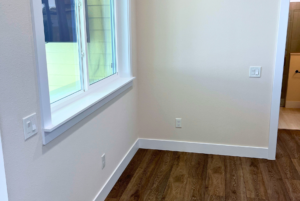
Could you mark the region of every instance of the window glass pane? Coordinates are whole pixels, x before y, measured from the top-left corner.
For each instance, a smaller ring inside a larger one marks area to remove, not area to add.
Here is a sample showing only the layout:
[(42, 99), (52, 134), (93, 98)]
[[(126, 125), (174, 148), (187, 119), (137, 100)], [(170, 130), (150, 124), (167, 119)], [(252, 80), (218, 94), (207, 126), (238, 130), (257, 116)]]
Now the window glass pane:
[(112, 75), (116, 73), (115, 57), (114, 30), (113, 0), (86, 0), (87, 26), (88, 53), (89, 75), (89, 83), (92, 84), (100, 80)]
[(50, 96), (50, 102), (52, 103), (65, 97), (81, 90), (81, 75), (79, 55), (79, 50), (77, 29), (76, 6), (76, 0), (42, 0), (43, 8), (43, 15), (45, 38), (46, 54)]

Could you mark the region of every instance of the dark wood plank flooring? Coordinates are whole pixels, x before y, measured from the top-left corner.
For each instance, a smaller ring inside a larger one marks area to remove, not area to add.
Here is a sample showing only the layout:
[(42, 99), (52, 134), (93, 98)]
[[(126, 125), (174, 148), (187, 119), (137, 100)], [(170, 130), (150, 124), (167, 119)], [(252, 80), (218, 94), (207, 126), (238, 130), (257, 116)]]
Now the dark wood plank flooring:
[(283, 130), (279, 130), (276, 159), (275, 161), (259, 159), (225, 156), (178, 152), (139, 149), (136, 154), (127, 167), (107, 197), (105, 201), (123, 201), (132, 200), (136, 201), (140, 200), (155, 201), (165, 200), (176, 201), (247, 201), (300, 201), (300, 131)]

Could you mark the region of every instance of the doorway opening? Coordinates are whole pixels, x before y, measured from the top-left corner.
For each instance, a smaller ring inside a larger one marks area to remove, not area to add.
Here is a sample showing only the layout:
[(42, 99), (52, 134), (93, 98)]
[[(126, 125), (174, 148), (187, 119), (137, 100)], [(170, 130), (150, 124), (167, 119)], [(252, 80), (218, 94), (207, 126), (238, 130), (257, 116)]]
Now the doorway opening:
[(287, 33), (285, 52), (284, 64), (282, 82), (280, 108), (279, 123), (278, 128), (281, 129), (296, 130), (300, 130), (300, 1), (294, 1), (296, 0), (290, 2)]

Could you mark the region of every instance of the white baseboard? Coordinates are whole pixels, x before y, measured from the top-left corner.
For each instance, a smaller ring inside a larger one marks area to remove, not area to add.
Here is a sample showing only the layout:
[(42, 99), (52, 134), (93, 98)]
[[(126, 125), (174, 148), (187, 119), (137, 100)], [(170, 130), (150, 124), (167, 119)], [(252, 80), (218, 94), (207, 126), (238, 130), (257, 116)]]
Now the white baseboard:
[(146, 149), (151, 149), (164, 150), (186, 152), (198, 153), (209, 154), (221, 155), (232, 156), (246, 157), (257, 158), (261, 158), (268, 159), (268, 148), (260, 147), (237, 146), (231, 145), (214, 144), (206, 143), (201, 143), (181, 141), (164, 140), (154, 139), (143, 139), (139, 138), (136, 141), (121, 161), (117, 167), (95, 198), (94, 201), (104, 201), (107, 196), (123, 172), (139, 148)]
[(121, 175), (131, 160), (139, 148), (139, 139), (137, 139), (130, 149), (123, 158), (114, 171), (110, 177), (106, 182), (102, 188), (94, 199), (94, 201), (104, 201), (115, 184), (118, 180)]
[(164, 140), (152, 139), (143, 139), (139, 138), (139, 148), (148, 149), (167, 150), (171, 151), (190, 152), (194, 153), (213, 154), (217, 155), (236, 156), (242, 157), (261, 158), (268, 159), (268, 148), (260, 147), (237, 146), (231, 145), (214, 144), (206, 143), (201, 143), (181, 141)]
[(285, 106), (287, 108), (300, 108), (300, 101), (286, 101)]

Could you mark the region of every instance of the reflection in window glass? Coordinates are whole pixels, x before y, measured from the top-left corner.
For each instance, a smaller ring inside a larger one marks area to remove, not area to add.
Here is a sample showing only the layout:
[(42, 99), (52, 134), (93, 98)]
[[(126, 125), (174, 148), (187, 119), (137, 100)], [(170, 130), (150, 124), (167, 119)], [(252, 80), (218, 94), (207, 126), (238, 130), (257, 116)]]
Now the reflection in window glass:
[(86, 0), (87, 26), (88, 57), (88, 61), (89, 67), (88, 66), (89, 76), (89, 83), (92, 84), (100, 80), (112, 75), (116, 73), (115, 57), (114, 30), (114, 23), (113, 0)]
[(81, 80), (78, 44), (77, 36), (76, 13), (75, 0), (42, 0), (43, 8), (44, 31), (45, 35), (48, 77), (50, 96), (50, 102), (52, 103), (63, 98), (81, 90)]

